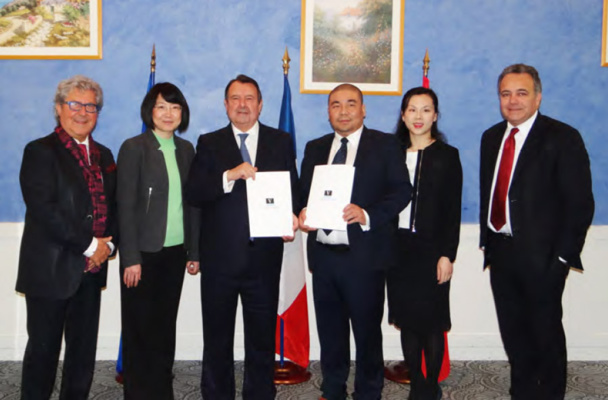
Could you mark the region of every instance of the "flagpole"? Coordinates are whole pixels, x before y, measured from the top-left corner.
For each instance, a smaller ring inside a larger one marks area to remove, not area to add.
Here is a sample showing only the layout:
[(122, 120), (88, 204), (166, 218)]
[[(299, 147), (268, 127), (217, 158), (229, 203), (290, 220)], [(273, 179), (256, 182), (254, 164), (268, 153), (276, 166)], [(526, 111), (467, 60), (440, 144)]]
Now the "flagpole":
[[(291, 353), (287, 353), (293, 355), (294, 339), (293, 334), (294, 326), (298, 324), (294, 324), (293, 315), (287, 316), (294, 305), (299, 300), (294, 300), (288, 310), (282, 312), (277, 316), (279, 319), (279, 351), (280, 361), (275, 362), (274, 379), (274, 384), (295, 384), (308, 381), (311, 377), (311, 373), (307, 369), (309, 353), (308, 320), (306, 302), (307, 304), (305, 280), (303, 277), (304, 282), (303, 291), (304, 297), (298, 296), (304, 307), (303, 311), (305, 316), (305, 325), (299, 324), (304, 329), (306, 333), (305, 360), (303, 366), (299, 365), (294, 362), (285, 360), (285, 344), (286, 327), (292, 333), (289, 336), (289, 345)], [(293, 120), (293, 114), (291, 108), (291, 92), (289, 87), (288, 76), (290, 58), (286, 47), (282, 60), (282, 64), (284, 76), (284, 91), (279, 123), (279, 129), (291, 134), (294, 154), (296, 154), (295, 128)], [(301, 245), (301, 237), (299, 232), (295, 232), (295, 237), (294, 242), (285, 244), (286, 248), (284, 256), (284, 262), (286, 255), (294, 249), (287, 246)], [(292, 269), (291, 273), (297, 273), (297, 269)], [(289, 326), (285, 326), (285, 319), (287, 319)], [(302, 274), (304, 266), (302, 261), (301, 269)], [(302, 364), (301, 356), (298, 363)], [(283, 268), (282, 275), (287, 269)], [(282, 292), (285, 287), (281, 287)], [(289, 265), (293, 267), (294, 263)]]
[[(280, 369), (285, 369), (284, 352), (284, 322), (283, 318), (280, 318)], [(289, 64), (291, 60), (289, 57), (287, 46), (286, 46), (284, 55), (282, 59), (282, 64), (284, 76), (284, 79), (287, 79), (288, 73), (290, 66)], [(295, 142), (294, 145), (295, 147)]]
[(423, 59), (423, 87), (428, 88), (430, 88), (430, 83), (428, 78), (428, 74), (430, 61), (428, 50), (428, 48), (427, 47), (425, 55)]
[[(118, 355), (116, 365), (116, 374), (115, 379), (118, 384), (123, 384), (123, 370), (122, 349), (123, 345), (122, 336), (121, 332), (119, 347)], [(151, 55), (150, 68), (150, 72), (148, 84), (146, 92), (147, 94), (155, 84), (156, 60), (155, 44), (154, 43)], [(142, 121), (142, 128), (141, 133), (145, 132), (147, 128), (145, 123)]]
[[(392, 362), (385, 366), (384, 370), (385, 378), (394, 382), (405, 384), (410, 384), (410, 371), (408, 366), (406, 362), (402, 360), (403, 361)], [(428, 51), (427, 47), (423, 61), (423, 65), (422, 86), (426, 88), (430, 88), (430, 83), (428, 77), (429, 68), (430, 60)]]

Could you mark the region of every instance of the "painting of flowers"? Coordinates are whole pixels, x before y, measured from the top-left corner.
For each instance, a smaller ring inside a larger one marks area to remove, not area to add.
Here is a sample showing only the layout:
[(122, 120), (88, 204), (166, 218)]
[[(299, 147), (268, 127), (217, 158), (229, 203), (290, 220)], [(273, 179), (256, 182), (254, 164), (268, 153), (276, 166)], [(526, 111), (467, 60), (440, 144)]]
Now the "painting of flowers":
[(340, 82), (349, 82), (355, 84), (368, 94), (401, 94), (402, 49), (404, 0), (303, 0), (302, 9), (302, 48), (301, 93), (327, 93)]
[(101, 58), (101, 0), (0, 0), (0, 58)]

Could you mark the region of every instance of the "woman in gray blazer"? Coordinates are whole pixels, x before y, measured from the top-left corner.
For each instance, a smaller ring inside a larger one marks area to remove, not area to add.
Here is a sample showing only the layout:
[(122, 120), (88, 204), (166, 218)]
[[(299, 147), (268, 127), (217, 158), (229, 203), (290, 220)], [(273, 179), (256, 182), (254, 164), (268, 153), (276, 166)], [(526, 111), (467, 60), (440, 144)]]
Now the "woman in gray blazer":
[(185, 269), (194, 276), (199, 270), (198, 242), (199, 238), (198, 210), (183, 202), (183, 188), (195, 150), (191, 143), (174, 135), (174, 131), (185, 132), (189, 123), (189, 107), (181, 91), (172, 83), (158, 83), (148, 93), (141, 104), (141, 116), (148, 129), (143, 133), (125, 141), (119, 150), (117, 196), (121, 242), (120, 250), (123, 348), (124, 399), (173, 399), (172, 370), (175, 352), (176, 322)]

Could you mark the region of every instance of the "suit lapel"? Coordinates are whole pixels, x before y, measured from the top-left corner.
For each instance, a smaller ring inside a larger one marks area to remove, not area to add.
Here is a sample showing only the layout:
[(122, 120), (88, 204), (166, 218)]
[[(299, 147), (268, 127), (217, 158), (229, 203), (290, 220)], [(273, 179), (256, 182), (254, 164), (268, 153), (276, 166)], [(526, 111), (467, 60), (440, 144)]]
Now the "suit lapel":
[(504, 122), (497, 126), (496, 130), (492, 134), (488, 139), (487, 162), (491, 167), (487, 169), (484, 178), (486, 182), (486, 188), (487, 186), (491, 192), (492, 188), (492, 183), (494, 172), (497, 167), (499, 161), (498, 159), (498, 155), (506, 127), (507, 125), (505, 120)]
[(335, 133), (330, 134), (326, 136), (321, 143), (318, 154), (317, 153), (318, 158), (314, 164), (317, 165), (330, 164), (331, 162), (329, 159), (332, 143), (334, 139)]
[(180, 175), (180, 179), (183, 186), (187, 178), (189, 172), (188, 167), (188, 156), (187, 152), (186, 143), (182, 140), (176, 136), (174, 140), (176, 148), (176, 158)]
[(526, 164), (530, 161), (534, 159), (538, 151), (544, 131), (543, 126), (543, 118), (539, 112), (535, 121), (530, 130), (519, 155), (513, 174), (511, 186), (518, 181), (517, 179), (524, 169)]
[(82, 171), (78, 162), (57, 136), (54, 137), (58, 153), (60, 158), (63, 162), (69, 169), (73, 178), (74, 182), (78, 184), (82, 189), (88, 193), (88, 186)]
[(220, 133), (218, 137), (219, 142), (218, 151), (222, 151), (223, 155), (220, 159), (225, 159), (227, 162), (228, 168), (232, 168), (239, 165), (243, 162), (238, 145), (235, 138), (234, 133), (230, 124), (218, 133)]
[(158, 180), (157, 185), (168, 190), (168, 176), (166, 170), (166, 163), (162, 152), (160, 149), (160, 144), (151, 130), (147, 130), (144, 135), (147, 150), (145, 153), (149, 158), (145, 165), (153, 170), (150, 175), (156, 177)]
[(260, 171), (269, 170), (268, 165), (272, 160), (269, 159), (272, 153), (271, 149), (272, 143), (271, 136), (265, 126), (259, 123), (259, 127), (257, 148), (255, 158), (255, 165)]
[(368, 157), (370, 146), (371, 137), (366, 127), (364, 125), (363, 129), (358, 146), (357, 152), (354, 161), (354, 166), (357, 167), (363, 165)]

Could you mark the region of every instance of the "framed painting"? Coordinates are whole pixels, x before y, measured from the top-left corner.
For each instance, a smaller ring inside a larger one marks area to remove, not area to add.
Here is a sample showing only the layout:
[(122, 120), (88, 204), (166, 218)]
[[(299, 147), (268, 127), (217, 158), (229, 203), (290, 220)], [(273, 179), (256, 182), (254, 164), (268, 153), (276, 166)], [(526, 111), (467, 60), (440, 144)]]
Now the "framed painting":
[(604, 0), (603, 5), (603, 18), (602, 41), (602, 52), (601, 65), (605, 67), (608, 66), (608, 0)]
[(404, 0), (302, 0), (300, 93), (329, 93), (337, 84), (346, 82), (356, 84), (365, 94), (400, 95), (402, 91)]
[(0, 0), (0, 59), (102, 59), (102, 11), (101, 0)]

